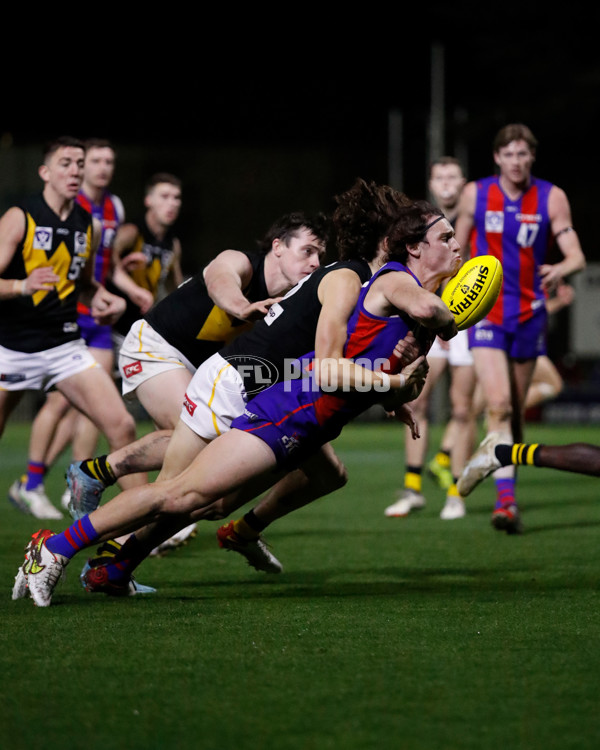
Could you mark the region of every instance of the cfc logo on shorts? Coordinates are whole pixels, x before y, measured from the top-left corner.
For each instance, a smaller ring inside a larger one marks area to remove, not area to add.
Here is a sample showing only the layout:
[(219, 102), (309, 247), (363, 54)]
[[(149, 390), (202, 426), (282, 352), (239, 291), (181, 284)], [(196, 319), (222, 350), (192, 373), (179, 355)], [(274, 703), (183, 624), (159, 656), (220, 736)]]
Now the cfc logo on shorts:
[(183, 406), (192, 417), (197, 406), (189, 397), (186, 392), (184, 397)]
[(285, 451), (288, 455), (290, 454), (299, 447), (299, 442), (295, 436), (283, 435), (279, 440), (280, 443)]
[(123, 367), (123, 371), (126, 378), (129, 378), (133, 376), (142, 372), (142, 365), (140, 361), (135, 362)]

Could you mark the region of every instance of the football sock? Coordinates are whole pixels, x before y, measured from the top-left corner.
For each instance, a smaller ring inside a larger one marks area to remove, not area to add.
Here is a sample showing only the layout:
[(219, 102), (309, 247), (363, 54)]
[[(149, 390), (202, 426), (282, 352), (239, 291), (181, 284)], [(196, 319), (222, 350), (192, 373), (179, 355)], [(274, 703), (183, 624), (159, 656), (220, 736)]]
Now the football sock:
[(422, 488), (422, 471), (420, 467), (411, 466), (407, 466), (404, 481), (404, 488), (421, 494)]
[(47, 549), (53, 553), (62, 555), (70, 559), (78, 552), (96, 542), (99, 537), (92, 524), (87, 514), (77, 521), (64, 531), (49, 538), (46, 543)]
[(453, 482), (450, 486), (447, 491), (447, 496), (460, 497), (461, 497), (460, 493), (458, 491), (456, 483), (457, 479), (453, 479)]
[[(250, 518), (250, 522), (246, 517), (250, 514), (246, 514), (245, 516), (233, 522), (233, 529), (235, 533), (245, 540), (254, 540), (259, 536), (260, 530), (253, 527), (254, 519)], [(260, 525), (257, 518), (256, 523)]]
[(46, 465), (42, 462), (29, 461), (27, 469), (27, 475), (25, 489), (29, 491), (35, 489), (43, 483), (44, 476), (46, 472)]
[(514, 478), (495, 479), (497, 494), (495, 509), (501, 508), (507, 505), (516, 503), (514, 491), (515, 491), (515, 482)]
[(113, 485), (117, 480), (107, 459), (107, 454), (96, 458), (84, 460), (80, 464), (81, 470), (89, 476), (102, 482), (107, 487)]
[(444, 450), (440, 449), (434, 457), (434, 461), (443, 468), (450, 469), (450, 455), (449, 451)]
[(141, 544), (133, 533), (123, 544), (109, 563), (105, 565), (109, 580), (115, 582), (124, 580), (129, 578), (133, 570), (147, 557), (148, 553), (146, 546)]
[(513, 465), (536, 465), (538, 451), (540, 444), (532, 444), (516, 443), (511, 445), (498, 445), (495, 449), (495, 453), (502, 466)]

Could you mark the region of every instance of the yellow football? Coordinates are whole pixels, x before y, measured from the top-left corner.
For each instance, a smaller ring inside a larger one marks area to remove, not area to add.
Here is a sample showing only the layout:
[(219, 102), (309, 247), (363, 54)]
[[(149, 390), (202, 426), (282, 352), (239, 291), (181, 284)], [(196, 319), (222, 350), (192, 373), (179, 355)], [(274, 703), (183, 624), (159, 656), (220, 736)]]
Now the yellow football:
[(459, 330), (464, 330), (474, 325), (488, 315), (498, 298), (503, 280), (503, 271), (501, 263), (493, 256), (487, 255), (473, 257), (465, 262), (454, 277), (449, 280), (442, 292), (441, 297), (453, 314)]

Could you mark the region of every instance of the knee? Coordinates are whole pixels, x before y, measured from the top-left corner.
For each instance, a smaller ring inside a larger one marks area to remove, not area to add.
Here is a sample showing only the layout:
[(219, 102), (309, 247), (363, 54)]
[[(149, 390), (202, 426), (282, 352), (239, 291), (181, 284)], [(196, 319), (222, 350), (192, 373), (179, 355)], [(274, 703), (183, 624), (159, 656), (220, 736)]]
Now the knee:
[(106, 428), (105, 433), (108, 440), (111, 445), (111, 449), (119, 448), (135, 441), (136, 437), (136, 425), (133, 416), (123, 406), (123, 411), (110, 427)]
[(456, 424), (463, 426), (467, 425), (474, 421), (475, 417), (473, 410), (468, 404), (455, 404), (452, 409), (451, 418)]

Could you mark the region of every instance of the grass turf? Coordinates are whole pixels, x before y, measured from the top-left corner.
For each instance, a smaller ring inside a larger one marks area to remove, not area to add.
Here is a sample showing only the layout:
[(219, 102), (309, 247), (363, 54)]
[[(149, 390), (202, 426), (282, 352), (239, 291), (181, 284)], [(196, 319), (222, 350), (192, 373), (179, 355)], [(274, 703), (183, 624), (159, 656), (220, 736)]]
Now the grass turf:
[[(11, 602), (10, 590), (28, 535), (44, 524), (15, 510), (4, 501), (0, 505), (0, 572), (4, 593), (0, 600), (1, 746), (17, 750), (41, 743), (45, 750), (147, 750), (167, 748), (309, 750), (432, 750), (443, 749), (583, 750), (599, 747), (600, 634), (598, 608), (600, 517), (597, 479), (555, 471), (523, 468), (519, 477), (519, 497), (524, 514), (525, 533), (517, 538), (493, 531), (489, 521), (495, 493), (489, 479), (469, 497), (467, 518), (446, 522), (439, 519), (444, 493), (425, 477), (426, 508), (404, 519), (386, 519), (382, 512), (401, 483), (403, 467), (402, 436), (396, 425), (359, 423), (348, 427), (335, 446), (350, 470), (350, 482), (343, 490), (281, 520), (266, 535), (285, 570), (279, 577), (255, 572), (235, 553), (218, 550), (214, 535), (217, 525), (205, 523), (189, 545), (162, 559), (148, 559), (138, 570), (139, 581), (157, 586), (158, 594), (122, 600), (84, 593), (77, 580), (85, 555), (75, 558), (49, 609), (36, 609), (30, 600)], [(1, 492), (25, 469), (28, 425), (10, 424), (0, 445)], [(529, 425), (527, 438), (545, 442), (598, 441), (598, 428)], [(47, 478), (47, 490), (57, 504), (63, 488), (63, 465), (57, 465)], [(48, 522), (51, 530), (63, 530), (67, 520)], [(432, 430), (432, 449), (440, 431)]]

